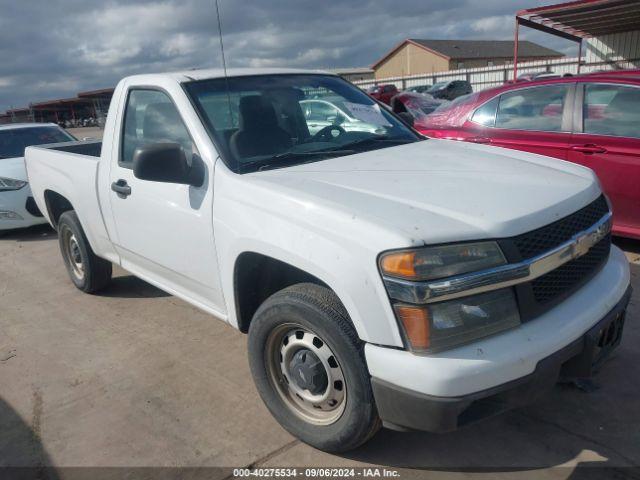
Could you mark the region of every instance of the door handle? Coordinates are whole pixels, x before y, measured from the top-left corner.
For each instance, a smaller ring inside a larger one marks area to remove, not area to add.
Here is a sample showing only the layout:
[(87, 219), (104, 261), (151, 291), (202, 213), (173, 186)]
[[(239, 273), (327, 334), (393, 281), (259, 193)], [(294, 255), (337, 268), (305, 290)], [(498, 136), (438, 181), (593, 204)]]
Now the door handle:
[(120, 179), (118, 181), (111, 184), (111, 190), (117, 193), (120, 198), (125, 198), (131, 194), (131, 187), (127, 184), (126, 180)]
[(591, 144), (586, 145), (576, 145), (570, 146), (571, 150), (580, 152), (586, 154), (606, 153), (607, 149), (597, 145)]
[(466, 139), (466, 141), (479, 144), (487, 144), (491, 143), (491, 139), (487, 137), (471, 137)]

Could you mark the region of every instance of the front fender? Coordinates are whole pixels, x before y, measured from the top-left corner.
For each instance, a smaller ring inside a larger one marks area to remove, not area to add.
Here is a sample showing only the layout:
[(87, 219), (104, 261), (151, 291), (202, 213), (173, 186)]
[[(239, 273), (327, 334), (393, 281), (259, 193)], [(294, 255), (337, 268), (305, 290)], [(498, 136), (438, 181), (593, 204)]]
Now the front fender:
[(394, 317), (384, 288), (378, 288), (377, 279), (370, 277), (370, 273), (360, 265), (352, 255), (339, 245), (318, 238), (313, 241), (298, 244), (295, 248), (285, 249), (268, 240), (274, 240), (267, 237), (259, 239), (245, 237), (236, 239), (227, 246), (221, 245), (221, 270), (223, 274), (222, 288), (230, 311), (228, 321), (237, 328), (239, 324), (237, 313), (233, 274), (236, 261), (242, 253), (249, 252), (261, 254), (283, 262), (315, 276), (331, 288), (343, 303), (353, 323), (360, 338), (365, 341), (384, 345), (403, 346), (395, 321), (389, 322)]
[(224, 296), (230, 323), (238, 327), (234, 281), (235, 262), (242, 253), (253, 252), (276, 259), (317, 277), (334, 291), (343, 303), (361, 339), (372, 343), (401, 347), (403, 343), (389, 300), (377, 267), (378, 250), (370, 245), (376, 232), (363, 223), (343, 213), (317, 208), (309, 208), (291, 203), (291, 199), (265, 189), (256, 189), (252, 183), (226, 177), (217, 173), (214, 209), (214, 229)]

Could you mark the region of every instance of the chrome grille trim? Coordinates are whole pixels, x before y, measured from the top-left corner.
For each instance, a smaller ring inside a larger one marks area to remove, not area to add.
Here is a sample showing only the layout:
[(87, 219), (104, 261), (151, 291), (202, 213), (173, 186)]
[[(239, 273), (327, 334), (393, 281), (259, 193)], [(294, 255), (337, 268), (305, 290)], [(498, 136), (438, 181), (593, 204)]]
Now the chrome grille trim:
[(409, 281), (388, 276), (383, 276), (383, 280), (390, 297), (395, 300), (416, 304), (422, 304), (448, 300), (461, 297), (512, 286), (518, 284), (531, 281), (548, 273), (568, 262), (584, 255), (596, 244), (610, 233), (612, 225), (612, 214), (609, 212), (589, 228), (572, 236), (572, 238), (556, 247), (532, 258), (519, 262), (439, 280), (424, 282)]

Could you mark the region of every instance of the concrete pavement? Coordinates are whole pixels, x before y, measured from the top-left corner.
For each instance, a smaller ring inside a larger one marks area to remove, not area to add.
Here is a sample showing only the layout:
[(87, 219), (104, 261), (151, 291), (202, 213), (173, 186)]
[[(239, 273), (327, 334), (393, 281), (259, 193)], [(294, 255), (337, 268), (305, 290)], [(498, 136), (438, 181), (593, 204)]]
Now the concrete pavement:
[[(370, 443), (353, 452), (339, 456), (322, 453), (295, 440), (276, 423), (261, 402), (251, 380), (246, 357), (246, 337), (216, 319), (118, 269), (112, 286), (98, 295), (85, 295), (73, 287), (62, 264), (55, 234), (45, 226), (0, 237), (0, 465), (101, 466), (317, 466), (378, 465), (440, 470), (438, 478), (494, 478), (498, 470), (504, 478), (567, 478), (575, 474), (574, 465), (605, 465), (615, 467), (640, 465), (640, 345), (639, 306), (640, 242), (621, 242), (631, 260), (634, 289), (623, 344), (594, 381), (600, 388), (589, 394), (570, 386), (558, 386), (552, 393), (535, 404), (446, 435), (382, 431)], [(406, 471), (406, 476), (417, 475), (417, 471)]]

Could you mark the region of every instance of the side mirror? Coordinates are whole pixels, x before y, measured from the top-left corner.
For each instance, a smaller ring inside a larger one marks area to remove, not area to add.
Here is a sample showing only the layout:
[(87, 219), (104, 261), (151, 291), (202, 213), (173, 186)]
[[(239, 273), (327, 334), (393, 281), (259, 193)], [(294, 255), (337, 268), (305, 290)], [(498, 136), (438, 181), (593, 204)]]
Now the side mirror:
[(397, 113), (401, 120), (410, 127), (413, 128), (415, 120), (412, 114), (406, 111), (404, 112)]
[(203, 169), (195, 168), (187, 162), (186, 156), (184, 151), (180, 145), (176, 143), (153, 143), (136, 148), (133, 157), (133, 172), (135, 177), (139, 179), (158, 182), (182, 184), (196, 186), (201, 186), (204, 180), (204, 173)]

